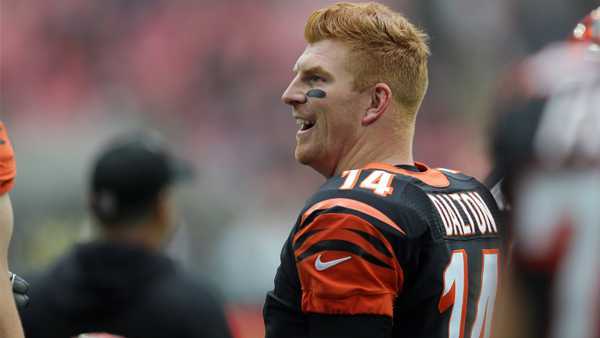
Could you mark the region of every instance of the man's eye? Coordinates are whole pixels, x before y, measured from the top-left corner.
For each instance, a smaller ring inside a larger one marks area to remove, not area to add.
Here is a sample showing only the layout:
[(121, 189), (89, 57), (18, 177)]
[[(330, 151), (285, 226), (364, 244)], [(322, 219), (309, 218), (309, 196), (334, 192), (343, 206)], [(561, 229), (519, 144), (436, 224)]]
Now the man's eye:
[(312, 83), (315, 82), (324, 81), (324, 78), (320, 77), (322, 76), (314, 75), (310, 75), (305, 78), (305, 81)]

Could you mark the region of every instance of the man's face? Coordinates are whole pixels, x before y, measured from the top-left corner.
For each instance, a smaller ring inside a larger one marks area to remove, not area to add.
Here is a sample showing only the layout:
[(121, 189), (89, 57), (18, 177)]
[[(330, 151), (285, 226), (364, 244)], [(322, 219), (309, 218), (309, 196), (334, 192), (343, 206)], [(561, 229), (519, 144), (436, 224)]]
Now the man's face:
[[(308, 165), (326, 177), (333, 175), (340, 159), (347, 155), (358, 139), (361, 129), (361, 117), (369, 106), (369, 94), (361, 94), (353, 89), (354, 78), (347, 68), (350, 49), (343, 43), (332, 40), (323, 40), (309, 45), (298, 59), (293, 70), (295, 75), (282, 97), (284, 103), (292, 105), (293, 115), (298, 124), (298, 131), (296, 137), (295, 159), (301, 163)], [(313, 88), (323, 90), (326, 94), (325, 98), (307, 97), (306, 93)]]

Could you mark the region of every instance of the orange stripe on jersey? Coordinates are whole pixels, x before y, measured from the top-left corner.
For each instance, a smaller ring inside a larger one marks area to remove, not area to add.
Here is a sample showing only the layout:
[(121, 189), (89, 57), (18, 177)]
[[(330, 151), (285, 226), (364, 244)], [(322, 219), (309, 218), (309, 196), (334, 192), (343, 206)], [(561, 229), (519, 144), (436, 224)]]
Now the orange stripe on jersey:
[(16, 166), (13, 149), (10, 141), (7, 134), (4, 124), (0, 120), (0, 194), (6, 193), (11, 190), (14, 184), (14, 180), (16, 173)]
[[(370, 223), (359, 216), (339, 213), (330, 213), (317, 216), (304, 230), (293, 238), (295, 256), (297, 260), (296, 265), (302, 288), (302, 312), (351, 315), (362, 314), (393, 316), (393, 301), (401, 290), (404, 278), (403, 271), (395, 256), (392, 246), (382, 234)], [(298, 239), (304, 234), (310, 236), (299, 243)], [(331, 246), (330, 243), (343, 244), (339, 246)], [(344, 245), (353, 248), (349, 250)]]
[(377, 296), (361, 294), (355, 294), (343, 299), (323, 299), (315, 296), (313, 291), (309, 290), (302, 293), (301, 307), (303, 312), (339, 315), (360, 315), (367, 314), (388, 316), (393, 318), (393, 304), (395, 296), (391, 294), (382, 294)]
[(404, 175), (413, 177), (419, 180), (428, 185), (435, 187), (441, 188), (448, 187), (450, 183), (447, 177), (443, 173), (438, 170), (427, 167), (424, 163), (415, 162), (414, 165), (422, 171), (418, 172), (396, 167), (392, 165), (384, 163), (371, 163), (367, 165), (364, 169), (382, 169), (391, 172)]
[(302, 216), (301, 223), (303, 223), (307, 217), (311, 215), (314, 211), (332, 208), (338, 206), (358, 211), (373, 217), (397, 230), (406, 236), (406, 233), (400, 226), (380, 211), (373, 207), (365, 203), (355, 200), (344, 198), (335, 198), (321, 201), (315, 204), (306, 211)]

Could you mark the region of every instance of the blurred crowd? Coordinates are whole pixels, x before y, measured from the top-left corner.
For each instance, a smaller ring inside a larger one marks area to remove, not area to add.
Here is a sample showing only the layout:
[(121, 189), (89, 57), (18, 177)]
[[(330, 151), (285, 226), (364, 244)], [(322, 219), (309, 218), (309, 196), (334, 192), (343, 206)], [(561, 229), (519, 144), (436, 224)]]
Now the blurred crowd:
[[(13, 270), (24, 272), (41, 267), (75, 241), (91, 236), (85, 212), (89, 162), (98, 147), (107, 137), (132, 128), (155, 128), (165, 135), (182, 155), (193, 161), (201, 172), (196, 182), (180, 191), (185, 216), (169, 250), (195, 271), (210, 276), (232, 303), (260, 304), (271, 283), (277, 263), (277, 253), (303, 202), (322, 179), (294, 162), (295, 125), (289, 109), (278, 100), (292, 75), (291, 66), (304, 47), (303, 30), (305, 17), (313, 10), (334, 1), (263, 1), (71, 0), (44, 1), (24, 0), (0, 0), (0, 117), (9, 126), (19, 162), (18, 186), (14, 192), (16, 223), (11, 255)], [(430, 89), (418, 119), (415, 158), (434, 166), (454, 167), (481, 179), (489, 170), (487, 153), (489, 110), (499, 75), (512, 63), (551, 40), (564, 39), (574, 24), (593, 7), (595, 0), (455, 0), (383, 1), (401, 11), (427, 31), (431, 39)], [(225, 254), (239, 258), (231, 266), (221, 263)]]

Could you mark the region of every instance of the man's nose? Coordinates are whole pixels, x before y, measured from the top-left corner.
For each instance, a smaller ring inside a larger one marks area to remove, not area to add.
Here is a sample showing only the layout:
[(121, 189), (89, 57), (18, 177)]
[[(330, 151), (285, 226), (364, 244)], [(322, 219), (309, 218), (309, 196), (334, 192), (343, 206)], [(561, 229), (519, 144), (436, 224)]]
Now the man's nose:
[(285, 104), (292, 105), (302, 104), (306, 102), (306, 96), (304, 92), (295, 84), (295, 81), (292, 81), (288, 87), (284, 92), (281, 99)]

